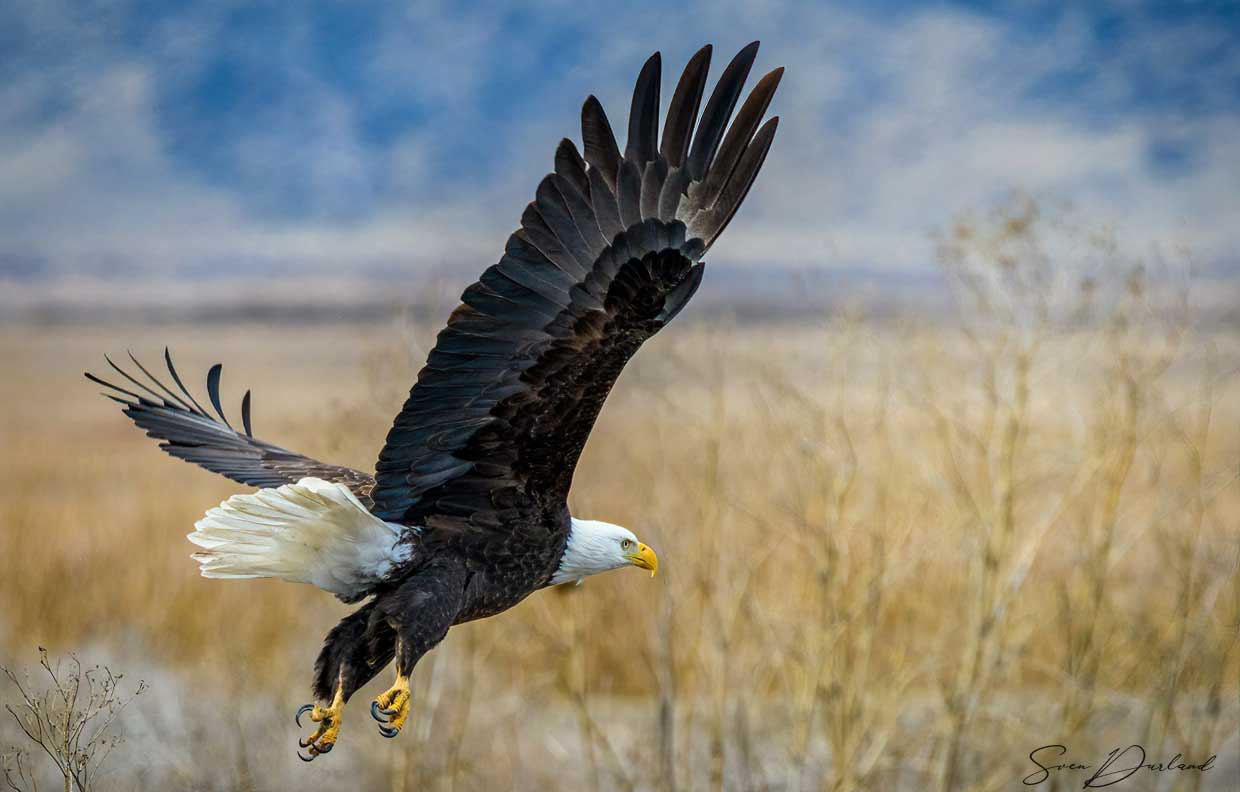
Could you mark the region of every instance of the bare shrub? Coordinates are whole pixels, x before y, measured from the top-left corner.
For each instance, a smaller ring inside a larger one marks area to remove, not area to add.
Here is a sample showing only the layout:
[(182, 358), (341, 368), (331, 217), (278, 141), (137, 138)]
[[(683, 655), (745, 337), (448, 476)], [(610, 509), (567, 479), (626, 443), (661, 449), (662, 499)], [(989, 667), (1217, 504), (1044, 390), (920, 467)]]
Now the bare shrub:
[[(4, 705), (29, 741), (46, 755), (62, 778), (65, 792), (75, 788), (81, 792), (94, 791), (109, 757), (122, 740), (114, 728), (117, 720), (132, 699), (147, 690), (142, 681), (129, 696), (120, 691), (123, 674), (115, 674), (106, 666), (96, 666), (84, 669), (76, 655), (66, 661), (51, 661), (46, 650), (39, 647), (40, 667), (47, 679), (41, 691), (28, 674), (20, 675), (5, 666), (0, 668), (17, 694), (17, 701)], [(28, 749), (15, 748), (4, 754), (4, 781), (12, 790), (36, 790), (37, 784)]]

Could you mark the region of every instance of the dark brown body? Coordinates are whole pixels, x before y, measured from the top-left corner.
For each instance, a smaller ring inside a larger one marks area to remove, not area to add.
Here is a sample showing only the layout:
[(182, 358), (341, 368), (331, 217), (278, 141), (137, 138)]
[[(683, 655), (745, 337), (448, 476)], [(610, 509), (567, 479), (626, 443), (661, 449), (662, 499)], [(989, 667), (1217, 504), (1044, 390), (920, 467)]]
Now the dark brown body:
[(405, 540), (411, 546), (411, 561), (394, 571), (390, 581), (373, 590), (373, 599), (330, 632), (316, 663), (315, 695), (327, 700), (340, 684), (346, 699), (395, 658), (399, 667), (411, 669), (426, 651), (438, 644), (451, 626), (497, 615), (516, 605), (536, 591), (548, 585), (562, 558), (569, 531), (570, 517), (566, 506), (552, 512), (539, 530), (530, 524), (518, 534), (461, 532), (441, 523), (438, 530), (409, 531)]

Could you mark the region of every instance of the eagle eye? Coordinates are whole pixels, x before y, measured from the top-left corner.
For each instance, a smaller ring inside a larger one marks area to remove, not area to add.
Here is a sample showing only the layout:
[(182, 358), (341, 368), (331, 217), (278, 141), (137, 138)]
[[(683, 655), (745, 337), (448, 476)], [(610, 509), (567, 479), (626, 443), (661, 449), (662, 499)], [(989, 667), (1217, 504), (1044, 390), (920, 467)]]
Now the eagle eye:
[(632, 548), (633, 544), (632, 540), (626, 538), (621, 541), (621, 546), (622, 550), (627, 551)]

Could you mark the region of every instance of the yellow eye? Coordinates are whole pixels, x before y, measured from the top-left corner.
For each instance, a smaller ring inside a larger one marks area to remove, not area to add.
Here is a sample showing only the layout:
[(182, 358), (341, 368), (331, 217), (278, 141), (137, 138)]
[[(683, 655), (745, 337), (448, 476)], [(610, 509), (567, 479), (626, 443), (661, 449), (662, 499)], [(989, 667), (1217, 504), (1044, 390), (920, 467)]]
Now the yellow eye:
[(632, 548), (633, 544), (632, 540), (626, 538), (622, 540), (621, 545), (622, 550), (627, 551)]

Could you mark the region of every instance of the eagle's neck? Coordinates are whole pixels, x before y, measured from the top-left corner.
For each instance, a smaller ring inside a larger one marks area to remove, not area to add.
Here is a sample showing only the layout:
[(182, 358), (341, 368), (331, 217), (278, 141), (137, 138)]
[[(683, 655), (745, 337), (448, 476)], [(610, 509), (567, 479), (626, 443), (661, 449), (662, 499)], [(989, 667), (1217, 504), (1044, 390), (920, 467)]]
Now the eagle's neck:
[(574, 581), (581, 582), (585, 577), (625, 566), (627, 562), (617, 551), (619, 534), (628, 532), (620, 526), (600, 521), (570, 518), (570, 533), (559, 566), (550, 581), (551, 586)]

